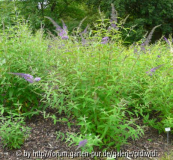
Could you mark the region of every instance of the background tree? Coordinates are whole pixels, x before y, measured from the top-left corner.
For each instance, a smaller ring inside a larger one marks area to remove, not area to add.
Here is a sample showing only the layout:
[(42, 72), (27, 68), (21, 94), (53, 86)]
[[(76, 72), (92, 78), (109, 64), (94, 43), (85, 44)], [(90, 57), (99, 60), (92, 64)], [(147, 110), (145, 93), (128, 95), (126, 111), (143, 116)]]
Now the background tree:
[[(72, 31), (80, 22), (83, 18), (87, 16), (87, 19), (83, 22), (82, 28), (85, 28), (88, 23), (91, 24), (100, 18), (98, 15), (98, 7), (102, 11), (106, 18), (110, 18), (111, 12), (111, 3), (114, 3), (115, 8), (118, 12), (118, 17), (125, 18), (128, 14), (129, 16), (124, 27), (129, 28), (136, 25), (137, 26), (133, 29), (137, 32), (132, 32), (126, 39), (126, 41), (132, 42), (140, 40), (146, 32), (151, 30), (154, 26), (161, 24), (162, 26), (156, 29), (153, 36), (152, 41), (159, 39), (163, 35), (167, 36), (173, 32), (173, 0), (142, 0), (106, 0), (108, 1), (102, 0), (22, 0), (24, 1), (16, 0), (13, 1), (5, 0), (0, 2), (0, 12), (1, 16), (0, 19), (6, 26), (14, 24), (15, 18), (16, 20), (16, 15), (23, 17), (28, 20), (34, 32), (35, 31), (40, 28), (41, 24), (44, 24), (46, 29), (53, 31), (54, 27), (50, 21), (44, 18), (44, 16), (52, 17), (57, 23), (61, 25), (61, 19), (63, 19), (68, 28), (69, 31)], [(124, 32), (124, 37), (126, 37), (128, 33)]]
[(138, 40), (147, 32), (145, 31), (150, 31), (153, 27), (157, 25), (162, 24), (162, 26), (156, 30), (154, 34), (153, 39), (156, 40), (160, 38), (162, 34), (167, 35), (171, 34), (173, 31), (173, 1), (171, 0), (163, 0), (165, 1), (159, 0), (142, 0), (144, 1), (138, 0), (106, 0), (108, 1), (102, 0), (87, 0), (87, 5), (93, 10), (94, 10), (100, 6), (101, 10), (105, 12), (106, 16), (109, 16), (111, 11), (111, 3), (114, 3), (115, 7), (119, 14), (119, 17), (125, 17), (129, 14), (130, 15), (127, 21), (126, 25), (127, 27), (135, 25), (137, 25), (136, 29), (135, 27), (136, 34), (132, 35), (129, 39)]
[[(61, 24), (60, 18), (61, 19), (63, 19), (68, 27), (69, 30), (71, 30), (79, 24), (79, 20), (80, 21), (86, 16), (85, 5), (82, 0), (46, 0), (48, 1), (42, 0), (28, 0), (24, 2), (18, 1), (17, 0), (16, 4), (21, 15), (22, 15), (26, 18), (24, 19), (29, 19), (32, 27), (33, 27), (33, 30), (36, 30), (40, 28), (41, 22), (47, 26), (44, 26), (50, 30), (53, 30), (54, 28), (51, 22), (44, 18), (44, 16), (46, 16), (50, 17), (56, 21), (57, 23)], [(39, 3), (39, 7), (38, 5)]]
[(14, 3), (11, 3), (11, 1), (0, 1), (0, 16), (1, 14), (0, 19), (0, 27), (4, 29), (7, 28), (8, 28), (14, 24), (17, 19), (17, 18), (19, 15), (17, 13), (17, 8)]

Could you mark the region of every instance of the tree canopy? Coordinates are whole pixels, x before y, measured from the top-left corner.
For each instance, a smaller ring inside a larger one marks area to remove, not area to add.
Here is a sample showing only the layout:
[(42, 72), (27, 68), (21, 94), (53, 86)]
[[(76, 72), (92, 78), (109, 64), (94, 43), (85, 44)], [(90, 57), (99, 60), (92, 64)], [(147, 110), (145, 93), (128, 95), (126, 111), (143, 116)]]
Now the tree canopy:
[(5, 1), (0, 1), (0, 12), (1, 16), (0, 18), (1, 22), (0, 26), (6, 25), (5, 26), (13, 25), (17, 17), (23, 17), (29, 21), (33, 31), (35, 31), (40, 28), (41, 24), (50, 30), (54, 30), (52, 23), (44, 17), (46, 16), (50, 17), (56, 21), (57, 23), (61, 24), (61, 19), (63, 19), (68, 27), (69, 31), (70, 31), (79, 24), (82, 19), (87, 16), (83, 28), (85, 28), (89, 22), (91, 23), (98, 19), (98, 10), (99, 6), (106, 19), (107, 18), (110, 18), (111, 12), (111, 3), (113, 3), (117, 12), (118, 12), (118, 17), (125, 18), (128, 14), (129, 16), (126, 22), (126, 27), (137, 26), (133, 29), (137, 32), (131, 35), (128, 40), (138, 41), (146, 32), (146, 31), (150, 31), (153, 27), (161, 24), (161, 27), (156, 30), (154, 34), (154, 40), (158, 39), (163, 35), (167, 36), (173, 32), (173, 0), (151, 0), (153, 1), (147, 0), (115, 0), (117, 1), (111, 0), (57, 0), (16, 0), (12, 1), (8, 0), (3, 0)]

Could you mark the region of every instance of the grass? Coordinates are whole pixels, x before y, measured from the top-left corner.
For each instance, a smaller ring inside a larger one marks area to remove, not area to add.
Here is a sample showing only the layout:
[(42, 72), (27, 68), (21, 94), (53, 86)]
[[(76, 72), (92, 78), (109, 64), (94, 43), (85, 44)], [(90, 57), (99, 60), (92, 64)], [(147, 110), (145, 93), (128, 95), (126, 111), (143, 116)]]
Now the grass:
[[(94, 34), (85, 37), (88, 44), (84, 45), (79, 41), (80, 37), (69, 36), (69, 40), (63, 40), (59, 37), (50, 38), (45, 36), (43, 30), (40, 30), (33, 36), (27, 24), (20, 23), (8, 31), (3, 31), (0, 35), (0, 86), (1, 84), (0, 93), (1, 115), (11, 117), (27, 117), (32, 118), (33, 115), (43, 113), (48, 106), (56, 109), (58, 113), (65, 112), (66, 116), (77, 119), (77, 125), (81, 125), (81, 132), (77, 134), (67, 133), (66, 143), (78, 145), (80, 141), (86, 139), (88, 143), (80, 150), (85, 151), (92, 152), (96, 146), (103, 150), (107, 150), (111, 147), (115, 147), (118, 151), (122, 145), (127, 143), (128, 138), (137, 139), (143, 136), (145, 126), (156, 128), (159, 132), (163, 132), (165, 127), (172, 127), (173, 117), (172, 70), (172, 62), (173, 58), (168, 45), (162, 39), (154, 44), (146, 46), (144, 54), (140, 49), (140, 45), (125, 47), (119, 30), (111, 37), (109, 32), (110, 39), (109, 43), (101, 44), (102, 37), (106, 34), (104, 28), (97, 31), (92, 31)], [(9, 72), (30, 74), (34, 76), (41, 77), (41, 81), (32, 83), (28, 83), (24, 78), (8, 74)], [(136, 120), (142, 117), (144, 126), (140, 126), (136, 124)], [(52, 116), (55, 124), (59, 117)], [(16, 134), (14, 136), (16, 139), (20, 137)], [(12, 125), (14, 121), (7, 121)], [(8, 147), (15, 148), (14, 144)], [(19, 127), (18, 132), (23, 132)], [(5, 136), (6, 131), (2, 130)], [(64, 121), (69, 121), (65, 118)], [(23, 125), (18, 122), (18, 125)], [(170, 157), (166, 156), (167, 160)], [(4, 143), (4, 146), (8, 144)]]

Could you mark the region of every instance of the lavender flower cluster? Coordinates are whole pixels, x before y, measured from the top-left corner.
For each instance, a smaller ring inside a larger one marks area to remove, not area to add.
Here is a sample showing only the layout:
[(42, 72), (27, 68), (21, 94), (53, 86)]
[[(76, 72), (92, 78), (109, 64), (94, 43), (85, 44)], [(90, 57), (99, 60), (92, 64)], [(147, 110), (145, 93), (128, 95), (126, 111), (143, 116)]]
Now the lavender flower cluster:
[(171, 54), (172, 52), (173, 54), (173, 46), (172, 48), (173, 38), (171, 43), (171, 41), (169, 41), (165, 36), (164, 38), (166, 42), (169, 46)]
[(41, 80), (41, 78), (39, 77), (33, 78), (33, 76), (29, 74), (21, 73), (8, 73), (11, 74), (17, 75), (23, 78), (30, 83), (36, 82)]
[[(108, 27), (108, 31), (112, 29), (119, 30), (119, 28), (117, 26), (117, 21), (118, 13), (115, 9), (113, 4), (111, 4), (112, 9), (110, 22), (111, 24), (112, 25)], [(109, 37), (103, 37), (101, 43), (101, 44), (105, 44), (108, 43), (109, 39)]]
[(86, 145), (87, 143), (87, 139), (83, 139), (85, 140), (80, 141), (78, 146), (76, 150), (77, 150), (82, 147)]
[(58, 35), (63, 39), (65, 40), (69, 38), (68, 35), (68, 31), (67, 27), (64, 22), (65, 21), (61, 20), (63, 25), (63, 27), (60, 27), (52, 18), (45, 16), (45, 18), (49, 19), (53, 24), (56, 28), (56, 31), (58, 31)]
[[(61, 20), (63, 25), (63, 27), (60, 27), (52, 18), (45, 16), (45, 18), (49, 19), (53, 24), (56, 28), (56, 31), (58, 31), (58, 35), (62, 38), (60, 39), (66, 39), (70, 38), (68, 36), (68, 31), (67, 27), (64, 22), (65, 21)], [(108, 30), (114, 29), (118, 30), (119, 28), (117, 26), (117, 20), (118, 14), (116, 10), (115, 9), (113, 4), (111, 4), (112, 8), (111, 18), (110, 20), (111, 26), (108, 27)], [(80, 33), (80, 35), (82, 39), (82, 44), (84, 45), (86, 44), (86, 40), (83, 36), (83, 34), (87, 33), (88, 25), (87, 26), (84, 30), (84, 31)], [(104, 37), (101, 42), (101, 44), (105, 44), (108, 43), (109, 39), (109, 37)]]
[(158, 25), (154, 27), (148, 35), (146, 39), (141, 45), (141, 50), (144, 54), (146, 52), (145, 47), (149, 45), (150, 42), (154, 32), (156, 28), (160, 27), (162, 25)]
[(152, 76), (154, 72), (162, 66), (164, 65), (160, 65), (156, 67), (151, 69), (152, 70), (147, 71), (146, 73), (150, 75), (151, 76)]

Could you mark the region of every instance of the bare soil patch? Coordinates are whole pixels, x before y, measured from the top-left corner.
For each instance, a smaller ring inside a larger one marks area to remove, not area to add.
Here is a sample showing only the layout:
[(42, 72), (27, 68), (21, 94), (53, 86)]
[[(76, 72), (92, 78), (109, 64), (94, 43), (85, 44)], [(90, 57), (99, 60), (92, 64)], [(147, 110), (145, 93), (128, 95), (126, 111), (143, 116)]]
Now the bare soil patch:
[[(64, 151), (69, 153), (71, 152), (75, 152), (77, 146), (73, 145), (69, 146), (65, 141), (66, 140), (57, 139), (57, 132), (59, 131), (64, 133), (68, 132), (72, 132), (79, 133), (80, 131), (80, 127), (76, 125), (71, 126), (71, 128), (70, 128), (64, 123), (57, 122), (55, 126), (52, 119), (44, 119), (42, 115), (37, 115), (39, 116), (35, 116), (30, 120), (26, 120), (26, 125), (31, 128), (32, 128), (31, 133), (29, 137), (25, 142), (21, 148), (22, 149), (9, 150), (7, 147), (3, 148), (1, 142), (0, 145), (0, 159), (5, 160), (18, 160), (33, 159), (31, 160), (48, 159), (53, 160), (62, 159), (67, 160), (72, 158), (69, 157), (62, 157), (60, 158), (54, 157), (56, 152), (62, 153)], [(145, 135), (141, 138), (137, 140), (133, 141), (134, 140), (129, 139), (129, 144), (121, 147), (121, 151), (127, 151), (131, 152), (136, 151), (143, 151), (145, 152), (150, 151), (157, 152), (157, 157), (143, 158), (145, 157), (137, 158), (138, 159), (160, 159), (161, 156), (162, 158), (166, 152), (168, 154), (173, 153), (173, 146), (171, 141), (167, 145), (166, 133), (161, 134), (159, 135), (157, 130), (151, 128), (147, 128), (146, 130), (145, 128)], [(82, 159), (86, 160), (93, 159), (95, 158), (87, 157), (89, 158), (83, 157), (77, 157), (72, 159), (74, 159), (75, 160)], [(46, 151), (51, 153), (52, 155), (48, 158), (43, 156), (41, 152), (45, 153)], [(57, 117), (61, 118), (66, 117), (63, 113), (62, 115), (57, 115)], [(172, 141), (173, 137), (171, 134), (170, 137), (170, 141), (171, 139)], [(120, 159), (130, 159), (130, 157), (128, 158), (117, 158)], [(69, 121), (71, 121), (75, 123), (74, 119)], [(99, 158), (98, 156), (98, 159), (107, 159), (105, 158)], [(30, 159), (28, 154), (25, 153), (30, 153)], [(171, 156), (170, 160), (173, 159), (173, 156)], [(113, 149), (112, 151), (114, 152), (117, 150)], [(131, 159), (136, 159), (133, 157), (131, 157)], [(97, 147), (95, 151), (98, 151)], [(18, 157), (17, 154), (21, 154)]]

